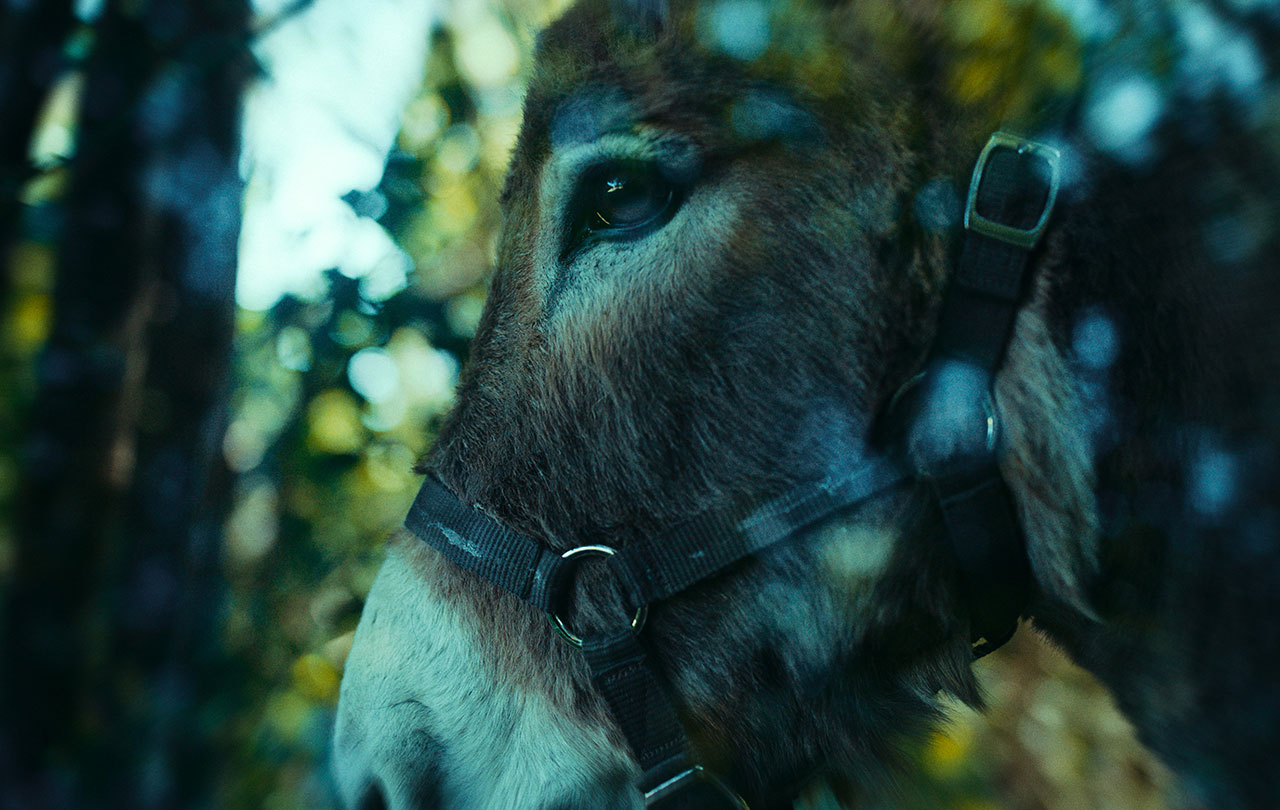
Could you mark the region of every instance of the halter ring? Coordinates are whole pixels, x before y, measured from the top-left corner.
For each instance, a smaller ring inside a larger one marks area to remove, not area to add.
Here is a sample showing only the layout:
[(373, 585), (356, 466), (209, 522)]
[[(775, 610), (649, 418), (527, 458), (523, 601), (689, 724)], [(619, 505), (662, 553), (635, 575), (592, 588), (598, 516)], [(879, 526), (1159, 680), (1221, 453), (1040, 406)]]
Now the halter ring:
[[(570, 561), (578, 557), (591, 556), (611, 557), (616, 555), (617, 551), (613, 548), (605, 545), (585, 545), (568, 550), (561, 555), (561, 560)], [(581, 648), (583, 644), (583, 638), (573, 633), (562, 619), (552, 611), (548, 616), (554, 628), (563, 639), (576, 648)], [(642, 605), (636, 609), (630, 623), (632, 631), (637, 634), (641, 631), (647, 618), (648, 608)]]
[(667, 798), (683, 790), (691, 783), (697, 781), (709, 785), (719, 796), (731, 810), (751, 810), (747, 802), (718, 777), (700, 765), (693, 766), (644, 793), (645, 807), (650, 808), (657, 805)]

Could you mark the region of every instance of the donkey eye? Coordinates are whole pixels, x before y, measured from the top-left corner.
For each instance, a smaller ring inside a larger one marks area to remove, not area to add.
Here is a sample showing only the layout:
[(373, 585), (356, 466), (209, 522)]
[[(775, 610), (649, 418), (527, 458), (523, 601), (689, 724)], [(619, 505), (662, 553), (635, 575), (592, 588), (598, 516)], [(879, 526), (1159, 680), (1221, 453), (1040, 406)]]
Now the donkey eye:
[(653, 225), (664, 224), (665, 218), (674, 210), (677, 194), (677, 188), (662, 177), (655, 167), (642, 164), (614, 164), (589, 176), (585, 190), (587, 207), (586, 227), (592, 232), (629, 232)]

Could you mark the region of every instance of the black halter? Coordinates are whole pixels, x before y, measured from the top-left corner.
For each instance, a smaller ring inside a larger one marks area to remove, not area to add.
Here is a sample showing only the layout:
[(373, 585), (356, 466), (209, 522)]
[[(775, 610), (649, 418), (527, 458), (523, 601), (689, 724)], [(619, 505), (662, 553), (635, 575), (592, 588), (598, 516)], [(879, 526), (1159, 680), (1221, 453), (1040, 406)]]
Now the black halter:
[[(936, 493), (968, 608), (975, 657), (987, 654), (1011, 637), (1029, 596), (1029, 566), (1013, 500), (998, 468), (999, 427), (992, 391), (1025, 289), (1029, 255), (1047, 226), (1059, 186), (1059, 155), (1052, 148), (1000, 132), (991, 138), (975, 165), (965, 213), (966, 240), (943, 306), (937, 337), (924, 371), (903, 386), (890, 406), (892, 420), (902, 425), (902, 458), (873, 457), (818, 481), (804, 483), (742, 515), (711, 511), (669, 531), (617, 549), (587, 544), (561, 554), (511, 530), (478, 509), (465, 505), (436, 478), (428, 476), (406, 519), (405, 528), (455, 562), (547, 613), (560, 635), (583, 652), (594, 684), (610, 707), (643, 772), (637, 784), (648, 808), (675, 806), (748, 808), (745, 800), (697, 762), (666, 687), (662, 685), (641, 638), (649, 606), (676, 595), (741, 560), (903, 484), (926, 480)], [(588, 556), (603, 556), (631, 613), (614, 631), (577, 636), (558, 615), (571, 596), (574, 568)]]

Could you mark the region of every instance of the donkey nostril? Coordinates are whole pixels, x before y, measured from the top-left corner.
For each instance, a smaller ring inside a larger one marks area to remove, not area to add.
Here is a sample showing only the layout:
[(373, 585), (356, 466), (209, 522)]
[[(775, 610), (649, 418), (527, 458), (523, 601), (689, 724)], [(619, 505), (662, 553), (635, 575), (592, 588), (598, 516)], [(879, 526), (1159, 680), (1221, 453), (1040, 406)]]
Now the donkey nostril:
[(368, 788), (356, 807), (356, 810), (387, 810), (388, 805), (384, 793), (384, 789), (380, 781), (375, 781)]

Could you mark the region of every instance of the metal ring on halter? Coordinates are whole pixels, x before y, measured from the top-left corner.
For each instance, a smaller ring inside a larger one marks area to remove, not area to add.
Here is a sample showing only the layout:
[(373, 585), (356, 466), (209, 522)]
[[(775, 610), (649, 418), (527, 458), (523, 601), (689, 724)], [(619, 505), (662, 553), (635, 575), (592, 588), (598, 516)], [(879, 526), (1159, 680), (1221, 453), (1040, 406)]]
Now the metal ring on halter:
[(913, 375), (900, 386), (891, 397), (885, 413), (890, 414), (894, 414), (903, 399), (923, 381), (926, 376), (927, 372), (923, 370)]
[[(981, 420), (983, 427), (982, 444), (987, 454), (995, 453), (1000, 442), (1000, 423), (993, 393), (989, 388), (983, 393)], [(886, 412), (892, 418), (908, 398), (917, 395), (921, 385), (935, 370), (931, 368), (919, 372), (906, 381), (892, 396)], [(941, 465), (936, 463), (946, 459), (930, 459), (936, 464), (917, 469), (917, 474), (925, 478), (933, 477)]]
[[(562, 559), (568, 561), (580, 556), (593, 556), (612, 557), (618, 552), (611, 547), (603, 545), (585, 545), (568, 550), (561, 555)], [(573, 646), (579, 648), (583, 647), (583, 639), (571, 631), (566, 624), (556, 613), (547, 614), (557, 632), (563, 639)], [(631, 620), (631, 628), (634, 633), (639, 633), (643, 627), (647, 618), (648, 606), (640, 606), (636, 610)]]
[(652, 807), (667, 798), (682, 790), (695, 779), (710, 786), (736, 810), (751, 810), (746, 801), (716, 776), (699, 765), (695, 765), (644, 793), (645, 808)]

